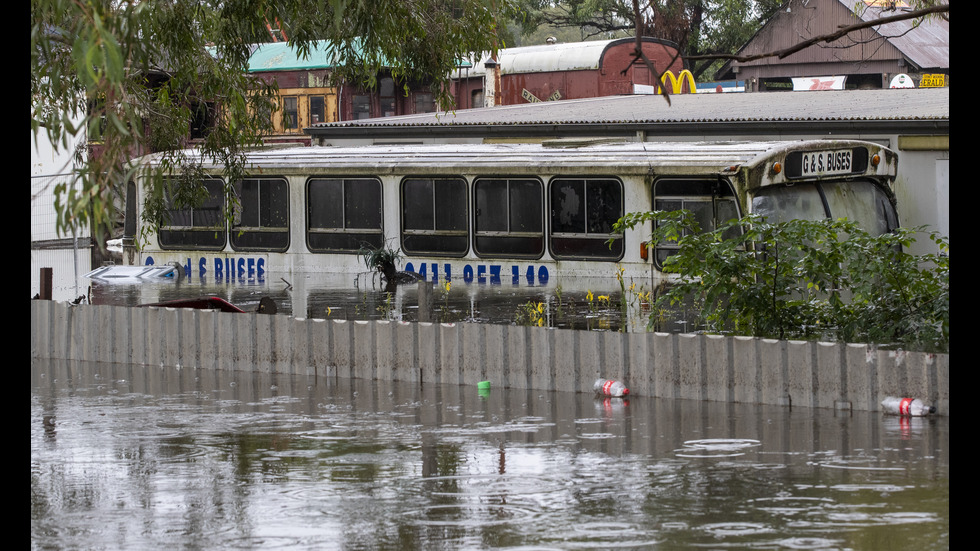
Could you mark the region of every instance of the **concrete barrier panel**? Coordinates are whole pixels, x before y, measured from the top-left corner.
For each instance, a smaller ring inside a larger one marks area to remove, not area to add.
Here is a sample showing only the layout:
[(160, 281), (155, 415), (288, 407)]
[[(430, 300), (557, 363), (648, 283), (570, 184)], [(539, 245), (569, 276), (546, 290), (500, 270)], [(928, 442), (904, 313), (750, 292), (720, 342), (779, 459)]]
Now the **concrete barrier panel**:
[(907, 380), (906, 352), (902, 350), (880, 350), (876, 350), (878, 369), (878, 381), (879, 395), (876, 400), (879, 404), (884, 397), (889, 396), (904, 397), (909, 391), (909, 386)]
[(438, 384), (441, 379), (440, 358), (441, 360), (441, 346), (439, 340), (440, 333), (438, 330), (438, 324), (424, 322), (419, 324), (418, 332), (419, 352), (419, 360), (421, 379), (422, 384)]
[(561, 391), (578, 392), (585, 390), (585, 385), (592, 382), (585, 383), (582, 379), (588, 379), (589, 366), (580, 360), (579, 337), (580, 331), (555, 329), (553, 335), (555, 346), (554, 357), (555, 371), (555, 390)]
[(350, 376), (360, 378), (375, 379), (377, 362), (376, 353), (377, 346), (375, 330), (376, 326), (374, 322), (363, 320), (353, 321), (353, 371)]
[(199, 366), (200, 351), (203, 344), (201, 338), (198, 328), (198, 316), (202, 311), (194, 309), (179, 309), (177, 313), (180, 334), (179, 338), (178, 357), (179, 366), (193, 369)]
[(654, 371), (653, 375), (656, 397), (673, 398), (679, 397), (679, 367), (677, 359), (677, 335), (669, 333), (654, 333), (653, 340), (653, 359)]
[(937, 409), (937, 414), (947, 416), (949, 415), (949, 354), (936, 354), (934, 360), (934, 367), (937, 381), (936, 390), (936, 400), (935, 405)]
[(508, 386), (514, 388), (533, 388), (531, 381), (531, 365), (532, 361), (531, 348), (531, 341), (528, 327), (520, 326), (509, 326), (505, 328), (507, 332), (507, 352), (509, 361), (506, 367), (508, 374)]
[(162, 366), (164, 361), (162, 350), (162, 342), (165, 338), (166, 325), (160, 307), (150, 307), (145, 309), (146, 313), (146, 341), (145, 360), (147, 364), (155, 366)]
[(394, 331), (395, 323), (385, 320), (374, 321), (375, 345), (375, 356), (374, 369), (378, 380), (390, 381), (394, 380), (394, 348), (396, 341), (394, 337)]
[(218, 322), (220, 312), (212, 310), (201, 310), (196, 312), (197, 326), (199, 343), (198, 360), (196, 367), (206, 370), (214, 370), (218, 368), (218, 361), (217, 352), (220, 348), (217, 341), (218, 335)]
[(554, 330), (542, 327), (529, 327), (529, 332), (531, 344), (531, 361), (528, 367), (530, 371), (531, 388), (538, 390), (546, 390), (554, 388), (555, 383), (554, 374), (554, 343)]
[(491, 388), (506, 388), (511, 386), (508, 379), (508, 355), (507, 338), (510, 327), (501, 325), (485, 325), (484, 330), (485, 348), (486, 352), (485, 359), (486, 365), (485, 380), (491, 381)]
[(292, 373), (296, 345), (294, 341), (295, 333), (295, 318), (283, 315), (266, 315), (271, 318), (272, 334), (272, 353), (270, 359), (271, 371), (277, 373)]
[(935, 391), (934, 362), (931, 354), (919, 352), (907, 352), (905, 360), (907, 385), (906, 396), (920, 398), (933, 403), (937, 397)]
[(773, 339), (760, 339), (757, 346), (760, 371), (761, 403), (787, 406), (791, 406), (786, 379), (786, 350), (785, 345), (786, 341), (781, 341)]
[(295, 375), (313, 375), (312, 352), (312, 347), (310, 339), (310, 333), (314, 325), (303, 318), (291, 318), (283, 316), (287, 329), (290, 334), (290, 349), (284, 352), (289, 355), (285, 358), (280, 357), (277, 372)]
[(639, 396), (654, 396), (654, 387), (652, 363), (652, 357), (649, 351), (649, 345), (652, 341), (653, 333), (640, 332), (640, 333), (626, 333), (628, 355), (629, 359), (630, 387), (631, 394)]
[(333, 320), (330, 323), (330, 342), (332, 346), (332, 351), (330, 365), (335, 368), (338, 377), (350, 378), (355, 376), (352, 370), (354, 360), (353, 341), (353, 333), (352, 322), (345, 320)]
[(704, 357), (703, 353), (704, 339), (703, 335), (695, 334), (680, 334), (677, 338), (678, 350), (679, 381), (678, 398), (687, 399), (704, 400), (706, 395), (706, 387)]
[(485, 331), (486, 325), (473, 323), (459, 323), (459, 334), (461, 350), (460, 362), (461, 378), (463, 384), (475, 385), (486, 378), (486, 356)]
[(732, 400), (738, 403), (759, 403), (760, 397), (760, 363), (757, 350), (759, 339), (753, 337), (739, 336), (732, 338), (733, 369), (732, 374)]
[(877, 411), (880, 400), (875, 400), (878, 395), (877, 356), (872, 347), (865, 344), (847, 344), (844, 348), (845, 367), (843, 371), (846, 376), (847, 398), (851, 403), (852, 409), (863, 411)]
[(397, 322), (394, 328), (394, 349), (392, 378), (398, 381), (420, 382), (419, 361), (419, 338), (418, 333), (419, 323)]
[(237, 371), (256, 372), (257, 354), (256, 318), (259, 314), (251, 313), (249, 314), (227, 314), (233, 317), (232, 325), (234, 329), (234, 346), (232, 350), (232, 369)]
[(126, 307), (114, 307), (115, 313), (113, 320), (114, 329), (113, 331), (114, 337), (113, 341), (114, 349), (111, 355), (111, 361), (122, 364), (129, 364), (134, 363), (133, 354), (132, 313), (137, 309)]
[(306, 320), (309, 326), (310, 352), (310, 365), (313, 370), (312, 374), (318, 379), (320, 377), (330, 377), (335, 375), (336, 371), (330, 363), (330, 357), (331, 347), (329, 330), (333, 323), (322, 319)]
[(599, 332), (600, 349), (602, 354), (601, 361), (601, 367), (607, 378), (621, 381), (629, 388), (631, 384), (629, 369), (628, 358), (626, 351), (624, 334), (616, 332)]
[(712, 401), (725, 402), (731, 402), (733, 398), (732, 385), (733, 377), (732, 338), (716, 335), (705, 335), (703, 344), (704, 348), (705, 399)]
[(814, 378), (815, 378), (814, 399), (815, 407), (831, 408), (851, 410), (853, 405), (847, 395), (847, 385), (844, 355), (844, 347), (836, 343), (816, 342), (815, 347)]
[(460, 357), (461, 353), (460, 328), (458, 324), (452, 323), (438, 323), (435, 328), (439, 335), (439, 355), (440, 377), (439, 382), (444, 384), (457, 385), (461, 383)]
[(275, 334), (273, 324), (275, 316), (255, 313), (257, 314), (249, 314), (254, 324), (255, 345), (254, 362), (254, 369), (261, 373), (271, 373), (273, 370), (274, 362)]
[(787, 370), (786, 374), (787, 388), (794, 406), (815, 407), (814, 360), (814, 343), (809, 341), (786, 341)]
[(592, 331), (575, 331), (576, 335), (575, 339), (578, 343), (579, 373), (578, 377), (583, 392), (593, 392), (593, 386), (595, 381), (600, 378), (609, 378), (603, 362), (602, 341), (600, 333)]

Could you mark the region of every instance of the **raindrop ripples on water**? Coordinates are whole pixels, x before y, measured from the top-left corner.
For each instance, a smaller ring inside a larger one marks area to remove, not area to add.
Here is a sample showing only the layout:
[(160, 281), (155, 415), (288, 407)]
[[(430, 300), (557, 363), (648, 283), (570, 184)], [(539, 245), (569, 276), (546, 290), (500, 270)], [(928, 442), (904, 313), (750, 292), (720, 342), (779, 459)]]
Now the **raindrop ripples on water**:
[(745, 548), (948, 547), (948, 420), (938, 419), (907, 432), (884, 430), (880, 415), (854, 413), (843, 419), (831, 412), (634, 397), (609, 409), (588, 394), (527, 392), (495, 387), (486, 397), (470, 387), (374, 383), (370, 381), (216, 373), (53, 362), (32, 365), (31, 424), (32, 544), (33, 548), (95, 548), (470, 549)]

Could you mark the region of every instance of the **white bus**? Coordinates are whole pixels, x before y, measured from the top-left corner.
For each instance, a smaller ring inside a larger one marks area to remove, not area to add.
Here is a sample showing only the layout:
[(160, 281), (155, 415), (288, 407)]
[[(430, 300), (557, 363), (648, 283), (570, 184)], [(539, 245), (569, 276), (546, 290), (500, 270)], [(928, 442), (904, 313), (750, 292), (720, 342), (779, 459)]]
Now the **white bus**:
[[(377, 145), (357, 147), (305, 147), (255, 150), (247, 155), (246, 178), (226, 187), (221, 166), (205, 166), (209, 199), (199, 207), (170, 211), (169, 221), (158, 225), (129, 261), (140, 265), (180, 262), (187, 274), (206, 279), (268, 278), (272, 274), (324, 273), (351, 274), (366, 271), (358, 252), (364, 247), (400, 249), (402, 269), (430, 279), (482, 283), (546, 284), (558, 278), (615, 274), (620, 268), (630, 278), (661, 278), (660, 263), (672, 252), (669, 246), (646, 247), (650, 227), (614, 235), (612, 225), (627, 212), (686, 209), (692, 211), (703, 230), (755, 211), (774, 219), (845, 217), (878, 234), (898, 227), (892, 186), (897, 172), (897, 153), (873, 143), (849, 140), (706, 143), (606, 142), (557, 140), (538, 144)], [(137, 220), (145, 186), (133, 184), (127, 215)], [(233, 217), (224, 216), (228, 203), (223, 191), (230, 187), (237, 193), (238, 205)]]

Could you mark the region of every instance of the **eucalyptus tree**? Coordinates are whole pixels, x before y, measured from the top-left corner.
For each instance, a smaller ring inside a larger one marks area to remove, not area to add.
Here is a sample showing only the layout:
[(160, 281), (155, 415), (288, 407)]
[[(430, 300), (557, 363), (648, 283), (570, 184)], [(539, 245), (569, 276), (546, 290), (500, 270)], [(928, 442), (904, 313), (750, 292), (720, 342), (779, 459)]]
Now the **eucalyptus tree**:
[(335, 78), (371, 87), (382, 68), (402, 80), (430, 81), (441, 106), (449, 106), (448, 80), (458, 61), (475, 52), (495, 50), (497, 15), (508, 9), (510, 0), (201, 0), (31, 0), (31, 128), (36, 140), (43, 134), (57, 147), (67, 147), (70, 137), (87, 136), (86, 146), (77, 152), (72, 182), (55, 189), (59, 231), (63, 233), (91, 224), (93, 236), (101, 238), (112, 225), (122, 190), (140, 168), (128, 161), (144, 153), (158, 153), (166, 172), (178, 176), (164, 180), (158, 171), (150, 181), (144, 223), (154, 225), (167, 217), (168, 209), (199, 204), (205, 194), (199, 168), (183, 154), (195, 121), (207, 121), (198, 147), (205, 153), (203, 158), (226, 166), (226, 194), (234, 199), (233, 184), (243, 169), (243, 150), (260, 143), (261, 136), (272, 129), (269, 117), (277, 89), (247, 73), (247, 61), (256, 44), (270, 41), (273, 25), (304, 55), (310, 55), (312, 41), (325, 40), (334, 45)]
[[(644, 36), (660, 38), (676, 42), (683, 57), (733, 53), (746, 42), (779, 7), (783, 0), (520, 0), (525, 32), (529, 32), (541, 25), (547, 25), (559, 28), (570, 27), (582, 28), (585, 36), (606, 35), (617, 32), (638, 33)], [(691, 71), (697, 77), (704, 73), (714, 60), (706, 59), (691, 64)]]

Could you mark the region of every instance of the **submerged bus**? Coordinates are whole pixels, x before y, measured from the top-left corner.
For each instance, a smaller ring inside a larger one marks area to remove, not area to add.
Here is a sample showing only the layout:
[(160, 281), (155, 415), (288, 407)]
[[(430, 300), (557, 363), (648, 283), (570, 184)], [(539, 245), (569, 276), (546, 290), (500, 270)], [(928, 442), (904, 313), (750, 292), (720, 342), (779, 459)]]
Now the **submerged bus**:
[[(130, 257), (135, 265), (179, 263), (189, 275), (219, 279), (265, 277), (279, 273), (357, 273), (365, 270), (359, 249), (388, 247), (401, 252), (401, 268), (430, 280), (541, 285), (565, 277), (610, 275), (621, 269), (631, 278), (661, 279), (660, 264), (671, 252), (669, 245), (647, 248), (650, 227), (614, 235), (612, 224), (629, 211), (688, 209), (704, 230), (755, 211), (773, 220), (847, 218), (876, 233), (891, 231), (898, 225), (892, 186), (897, 173), (897, 154), (871, 142), (846, 140), (701, 143), (610, 142), (558, 140), (539, 144), (379, 145), (352, 147), (305, 147), (255, 150), (247, 155), (246, 177), (227, 187), (220, 166), (205, 165), (204, 186), (211, 195), (200, 207), (171, 210), (169, 220), (157, 226)], [(145, 189), (137, 183), (126, 214), (137, 220)], [(227, 218), (225, 188), (237, 193), (236, 212)]]

